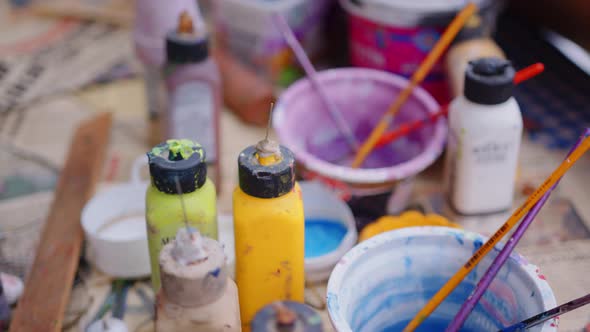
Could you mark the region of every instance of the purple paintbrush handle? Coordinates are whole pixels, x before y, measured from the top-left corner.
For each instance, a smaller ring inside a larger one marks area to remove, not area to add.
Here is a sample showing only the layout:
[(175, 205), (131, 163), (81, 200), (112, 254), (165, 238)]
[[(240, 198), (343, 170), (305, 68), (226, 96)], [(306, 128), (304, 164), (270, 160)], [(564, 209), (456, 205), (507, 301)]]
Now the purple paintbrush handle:
[[(454, 332), (459, 330), (475, 306), (479, 301), (513, 250), (544, 204), (548, 199), (552, 191), (559, 183), (558, 180), (554, 186), (549, 189), (525, 216), (516, 230), (480, 280), (472, 293), (460, 309), (449, 326), (447, 327), (446, 332)], [(590, 135), (590, 128), (586, 128), (584, 132), (580, 137), (576, 143), (568, 153), (566, 159), (569, 158), (570, 154), (580, 145), (586, 136)]]
[(339, 129), (346, 139), (352, 150), (356, 152), (358, 149), (359, 145), (354, 134), (342, 116), (342, 114), (326, 93), (324, 88), (320, 83), (317, 77), (317, 73), (300, 43), (299, 43), (284, 17), (279, 14), (274, 14), (273, 19), (275, 24), (297, 59), (303, 68), (308, 78), (318, 94)]

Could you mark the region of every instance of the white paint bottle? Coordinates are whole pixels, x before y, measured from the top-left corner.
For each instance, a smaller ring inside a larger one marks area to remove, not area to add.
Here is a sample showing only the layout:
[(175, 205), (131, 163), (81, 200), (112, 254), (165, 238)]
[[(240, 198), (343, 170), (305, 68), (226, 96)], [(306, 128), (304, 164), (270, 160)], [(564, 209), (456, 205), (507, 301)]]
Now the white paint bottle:
[(219, 191), (221, 184), (219, 161), (220, 141), (220, 116), (222, 104), (221, 95), (221, 77), (216, 63), (209, 51), (209, 38), (205, 30), (195, 30), (200, 17), (191, 17), (188, 11), (180, 13), (177, 28), (169, 33), (166, 38), (166, 63), (164, 67), (164, 75), (168, 101), (168, 106), (162, 123), (165, 139), (189, 139), (202, 145), (206, 153), (206, 159), (208, 164), (214, 167), (208, 169)]
[(155, 328), (156, 332), (241, 332), (241, 325), (238, 298), (238, 292), (235, 282), (229, 278), (226, 265), (226, 258), (221, 244), (210, 238), (202, 237), (196, 229), (189, 232), (184, 228), (178, 230), (177, 237), (162, 248), (159, 258), (162, 286), (156, 298), (156, 311)]
[(469, 62), (465, 75), (464, 94), (454, 99), (449, 107), (449, 133), (445, 166), (445, 189), (449, 204), (454, 211), (462, 215), (478, 215), (502, 212), (512, 207), (516, 174), (523, 124), (522, 118), (518, 104), (512, 95), (514, 86), (513, 81), (515, 70), (508, 61), (498, 58), (481, 58)]
[[(200, 10), (195, 0), (141, 0), (135, 2), (135, 17), (133, 31), (133, 43), (136, 56), (142, 65), (148, 118), (150, 126), (149, 131), (150, 145), (158, 145), (163, 139), (158, 126), (162, 113), (165, 109), (166, 97), (161, 71), (166, 59), (165, 38), (169, 31), (175, 27), (179, 14), (186, 10), (191, 17), (201, 17)], [(197, 27), (200, 31), (205, 26), (198, 20), (196, 24), (202, 24)]]

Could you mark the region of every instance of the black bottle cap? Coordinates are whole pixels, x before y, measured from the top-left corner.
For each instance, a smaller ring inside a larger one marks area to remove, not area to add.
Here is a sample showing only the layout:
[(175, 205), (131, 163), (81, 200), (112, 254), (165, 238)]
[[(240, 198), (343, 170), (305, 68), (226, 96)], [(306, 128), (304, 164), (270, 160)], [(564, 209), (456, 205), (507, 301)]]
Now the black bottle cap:
[(293, 153), (285, 147), (279, 146), (280, 152), (282, 159), (275, 164), (269, 165), (261, 165), (258, 160), (257, 156), (258, 150), (255, 146), (250, 146), (243, 150), (238, 157), (239, 187), (248, 195), (260, 198), (274, 198), (279, 197), (288, 193), (292, 190), (295, 184), (294, 157)]
[(149, 167), (152, 183), (159, 191), (169, 194), (178, 194), (178, 190), (176, 184), (176, 178), (180, 183), (182, 193), (190, 193), (202, 187), (206, 181), (207, 177), (207, 167), (205, 161), (205, 151), (199, 144), (188, 140), (169, 140), (156, 146), (147, 154), (149, 162)]
[(167, 63), (180, 64), (197, 63), (205, 60), (209, 56), (208, 47), (208, 39), (202, 37), (198, 38), (194, 36), (188, 36), (180, 35), (175, 32), (172, 32), (167, 35), (166, 42)]
[(513, 67), (509, 61), (499, 58), (489, 57), (491, 58), (482, 58), (470, 61), (466, 70), (465, 77), (465, 81), (464, 94), (467, 99), (475, 103), (481, 104), (492, 105), (503, 103), (513, 95), (513, 82), (515, 71)]
[(208, 42), (208, 38), (196, 34), (193, 28), (193, 24), (192, 19), (187, 12), (182, 12), (179, 18), (179, 24), (177, 28), (166, 35), (166, 47), (167, 63), (180, 64), (197, 63), (205, 60), (209, 55)]

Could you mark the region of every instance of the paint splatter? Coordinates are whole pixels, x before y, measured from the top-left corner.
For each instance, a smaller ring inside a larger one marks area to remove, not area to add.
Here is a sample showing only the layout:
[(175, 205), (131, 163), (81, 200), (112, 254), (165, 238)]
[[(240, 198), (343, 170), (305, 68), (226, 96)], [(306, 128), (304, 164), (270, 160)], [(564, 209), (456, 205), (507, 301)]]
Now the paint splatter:
[(457, 241), (460, 245), (464, 245), (464, 243), (462, 235), (458, 233), (453, 233), (454, 236)]
[(477, 239), (473, 242), (474, 250), (473, 248), (473, 253), (474, 253), (483, 245), (483, 241), (481, 239)]
[(336, 315), (340, 314), (339, 313), (340, 307), (339, 309), (338, 297), (336, 294), (329, 292), (327, 295), (327, 305), (330, 312)]
[(216, 268), (215, 270), (209, 272), (209, 274), (215, 277), (218, 277), (220, 273), (221, 269), (220, 268)]
[(412, 264), (412, 259), (410, 257), (406, 256), (405, 258), (404, 256), (404, 264), (405, 268), (409, 270)]

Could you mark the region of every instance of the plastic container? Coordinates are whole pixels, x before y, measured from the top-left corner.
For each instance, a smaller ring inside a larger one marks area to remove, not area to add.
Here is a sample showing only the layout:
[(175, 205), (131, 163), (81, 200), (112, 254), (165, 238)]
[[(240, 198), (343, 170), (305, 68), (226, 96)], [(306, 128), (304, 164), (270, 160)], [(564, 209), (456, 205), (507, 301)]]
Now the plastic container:
[[(383, 233), (359, 244), (346, 254), (332, 272), (327, 287), (327, 307), (334, 329), (339, 332), (354, 332), (382, 331), (386, 328), (394, 326), (400, 331), (431, 297), (472, 255), (474, 251), (487, 240), (481, 236), (471, 232), (443, 227), (414, 227)], [(495, 331), (557, 306), (554, 294), (537, 267), (529, 263), (520, 255), (514, 252), (507, 261), (490, 287), (465, 324), (463, 331)], [(426, 320), (420, 327), (426, 331), (442, 331), (451, 320), (474, 288), (478, 279), (486, 270), (500, 250), (497, 246), (478, 265), (430, 317), (441, 322), (439, 327), (428, 326), (430, 319)], [(530, 332), (557, 332), (556, 320), (550, 320), (534, 328)]]
[[(388, 199), (387, 209), (379, 214), (395, 214), (405, 207), (411, 192), (411, 179), (434, 162), (441, 154), (447, 133), (446, 120), (441, 119), (418, 130), (401, 139), (372, 153), (364, 164), (365, 168), (354, 169), (344, 165), (351, 164), (346, 160), (339, 162), (330, 161), (332, 157), (346, 156), (349, 151), (346, 141), (339, 133), (330, 116), (308, 80), (303, 78), (292, 85), (281, 94), (273, 113), (273, 125), (281, 142), (295, 153), (299, 168), (303, 172), (311, 172), (331, 180), (341, 182), (352, 195), (364, 197), (394, 192)], [(319, 72), (317, 78), (323, 84), (327, 96), (339, 105), (345, 119), (358, 137), (367, 137), (380, 118), (408, 82), (402, 77), (381, 71), (361, 68), (330, 69)], [(407, 102), (394, 119), (392, 127), (405, 122), (421, 119), (439, 110), (439, 104), (424, 90), (417, 87)]]
[[(339, 222), (346, 228), (346, 232), (340, 243), (336, 249), (326, 254), (316, 257), (305, 257), (305, 272), (306, 282), (317, 282), (327, 280), (333, 268), (343, 255), (355, 245), (357, 240), (357, 234), (355, 220), (350, 209), (346, 203), (340, 199), (328, 188), (318, 182), (308, 181), (300, 182), (304, 206), (304, 212), (306, 220), (311, 219), (318, 219), (329, 221)], [(308, 236), (308, 229), (306, 229), (306, 236)]]
[(210, 54), (209, 38), (205, 32), (194, 29), (193, 24), (194, 18), (184, 11), (178, 21), (178, 28), (170, 31), (166, 37), (166, 63), (164, 67), (163, 74), (166, 84), (168, 104), (162, 123), (165, 139), (189, 139), (200, 143), (207, 153), (207, 163), (214, 167), (215, 172), (208, 172), (214, 179), (216, 184), (221, 188), (219, 163), (220, 143), (220, 116), (222, 104), (221, 79), (217, 64)]
[[(216, 191), (213, 182), (207, 177), (206, 156), (201, 146), (194, 142), (187, 140), (170, 140), (155, 147), (148, 153), (151, 183), (146, 192), (146, 219), (154, 292), (158, 292), (160, 288), (160, 279), (158, 259), (162, 247), (174, 238), (179, 228), (185, 227), (185, 217), (190, 226), (198, 230), (204, 236), (217, 240), (218, 238), (216, 199)], [(180, 184), (182, 194), (181, 198), (175, 180)]]
[(236, 282), (238, 286), (243, 331), (249, 331), (251, 321), (256, 313), (264, 306), (274, 301), (287, 300), (304, 302), (304, 212), (300, 189), (295, 179), (293, 153), (287, 149), (264, 140), (257, 147), (251, 146), (243, 150), (238, 158), (239, 178), (239, 185), (233, 192), (233, 207), (236, 261)]
[(279, 31), (275, 27), (272, 21), (271, 14), (277, 12), (284, 16), (304, 47), (308, 55), (312, 57), (318, 53), (322, 44), (322, 21), (332, 0), (297, 0), (265, 1), (219, 0), (213, 2), (216, 30), (222, 44), (239, 59), (245, 63), (249, 64), (259, 72), (274, 81), (278, 80), (296, 63), (288, 46), (284, 41)]
[(515, 71), (508, 61), (498, 58), (482, 58), (471, 62), (466, 69), (464, 95), (455, 98), (449, 107), (449, 135), (445, 167), (444, 186), (450, 207), (456, 212), (462, 215), (481, 215), (502, 212), (511, 209), (514, 197), (515, 184), (523, 125), (520, 109), (512, 94)]
[(212, 239), (202, 237), (196, 230), (189, 234), (186, 229), (181, 228), (175, 239), (162, 248), (159, 259), (162, 278), (162, 288), (158, 294), (157, 299), (155, 328), (157, 332), (167, 332), (171, 331), (184, 332), (194, 331), (205, 332), (217, 332), (221, 331), (234, 332), (241, 331), (238, 297), (238, 291), (235, 283), (228, 275), (226, 267), (226, 257), (220, 243)]
[[(136, 2), (133, 35), (133, 42), (135, 53), (142, 65), (144, 78), (147, 113), (154, 129), (158, 128), (155, 124), (166, 107), (166, 96), (161, 71), (165, 61), (165, 39), (170, 30), (174, 28), (181, 12), (186, 10), (190, 16), (200, 18), (200, 12), (195, 0), (168, 0), (164, 3), (160, 0), (142, 0)], [(157, 142), (161, 141), (161, 136), (158, 131), (151, 133), (151, 140)], [(203, 31), (202, 19), (196, 21), (196, 30)]]
[(131, 179), (129, 183), (114, 184), (96, 194), (84, 207), (81, 217), (81, 223), (87, 241), (86, 255), (89, 260), (104, 273), (117, 278), (136, 278), (149, 276), (151, 271), (149, 254), (146, 249), (148, 245), (145, 223), (145, 201), (144, 196), (149, 183), (145, 181), (141, 181), (138, 174), (141, 166), (146, 164), (143, 158), (134, 163)]
[[(457, 12), (465, 5), (465, 1), (459, 0), (428, 0), (424, 1), (400, 0), (339, 0), (349, 15), (349, 31), (350, 61), (355, 66), (372, 68), (384, 70), (407, 77), (411, 76), (421, 63)], [(441, 59), (421, 84), (439, 102), (443, 104), (449, 102), (449, 96), (445, 73)], [(486, 0), (476, 0), (475, 4), (484, 11), (494, 1)]]

